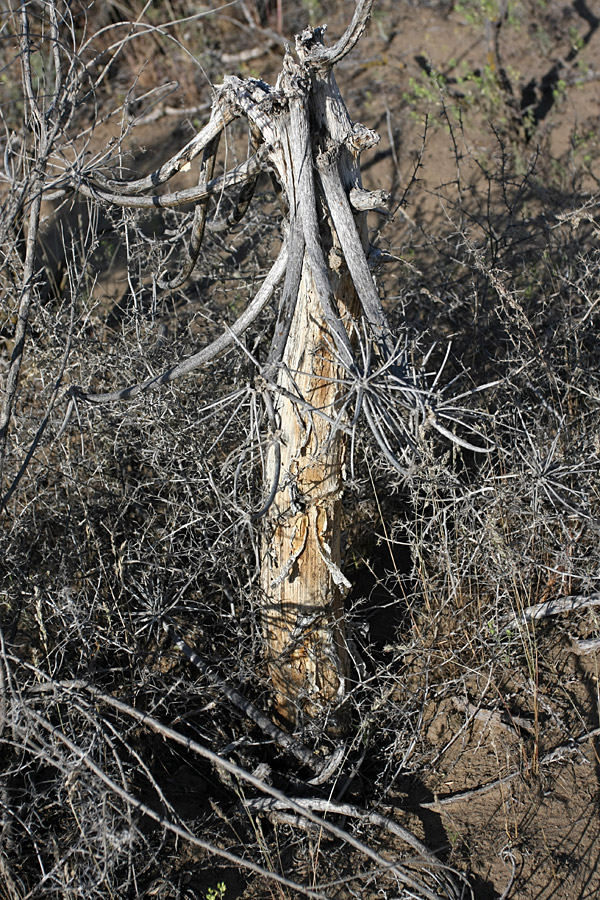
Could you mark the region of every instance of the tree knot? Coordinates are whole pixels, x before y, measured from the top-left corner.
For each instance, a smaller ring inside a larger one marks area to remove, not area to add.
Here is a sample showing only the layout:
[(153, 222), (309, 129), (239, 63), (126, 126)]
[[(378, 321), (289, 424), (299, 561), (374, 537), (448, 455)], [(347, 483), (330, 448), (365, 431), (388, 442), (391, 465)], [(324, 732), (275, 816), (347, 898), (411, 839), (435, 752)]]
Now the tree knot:
[(364, 151), (369, 149), (378, 144), (380, 140), (380, 135), (376, 132), (359, 123), (354, 123), (350, 132), (346, 140), (347, 145), (351, 152), (357, 156)]

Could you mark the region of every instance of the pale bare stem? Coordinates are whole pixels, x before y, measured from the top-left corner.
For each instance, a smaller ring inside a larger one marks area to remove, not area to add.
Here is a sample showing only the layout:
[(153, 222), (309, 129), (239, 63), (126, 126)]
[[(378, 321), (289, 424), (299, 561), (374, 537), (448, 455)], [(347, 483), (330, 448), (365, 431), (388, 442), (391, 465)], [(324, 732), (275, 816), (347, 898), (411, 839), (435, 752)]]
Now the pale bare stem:
[[(181, 272), (174, 278), (170, 280), (159, 279), (157, 283), (160, 289), (172, 290), (184, 284), (192, 273), (198, 259), (203, 239), (207, 213), (207, 208), (209, 197), (205, 199), (197, 203), (194, 210), (188, 254), (188, 260), (182, 267)], [(199, 172), (198, 185), (204, 187), (212, 179), (220, 137), (220, 133), (205, 147)], [(256, 179), (249, 183), (254, 184)]]
[(288, 255), (287, 243), (285, 241), (277, 258), (256, 295), (236, 321), (218, 338), (209, 345), (177, 365), (140, 383), (108, 393), (93, 394), (85, 392), (79, 387), (71, 388), (70, 393), (75, 397), (95, 403), (105, 403), (120, 400), (129, 400), (141, 393), (171, 382), (205, 365), (218, 357), (233, 344), (250, 326), (264, 309), (271, 299), (274, 292), (285, 273)]
[(356, 227), (346, 192), (342, 186), (336, 157), (330, 162), (324, 153), (317, 163), (319, 176), (338, 238), (367, 322), (372, 330), (376, 341), (380, 346), (384, 359), (389, 357), (394, 343), (383, 307), (369, 268), (360, 236)]
[[(370, 17), (373, 4), (373, 0), (358, 0), (352, 19), (343, 35), (333, 47), (326, 49), (321, 46), (322, 42), (320, 33), (315, 43), (315, 32), (311, 29), (307, 29), (296, 41), (298, 52), (313, 66), (325, 69), (331, 69), (355, 47), (366, 27)], [(317, 34), (320, 29), (316, 29)]]
[(274, 329), (266, 365), (264, 370), (265, 374), (269, 373), (281, 363), (295, 312), (303, 265), (305, 245), (301, 222), (298, 215), (294, 215), (289, 226), (288, 238), (289, 254), (284, 284), (281, 299), (279, 303), (278, 316)]
[[(399, 861), (386, 859), (347, 831), (313, 812), (310, 803), (287, 796), (258, 777), (161, 722), (151, 715), (89, 685), (86, 689), (99, 701), (139, 721), (141, 725), (205, 758), (218, 768), (226, 771), (272, 798), (281, 807), (291, 809), (356, 850), (376, 864), (380, 872), (413, 890), (424, 900), (440, 900), (460, 897), (459, 889), (451, 879), (440, 874), (440, 881), (443, 885), (443, 895), (431, 889), (416, 876), (412, 876), (407, 865)], [(196, 846), (213, 850), (213, 845), (196, 837), (188, 828), (179, 826), (137, 799), (96, 764), (93, 759), (58, 727), (53, 726), (28, 703), (24, 711), (26, 716), (67, 747), (112, 791), (134, 809), (139, 810), (175, 834)], [(435, 870), (442, 867), (439, 862), (410, 832), (378, 814), (364, 812), (355, 807), (348, 806), (346, 814), (365, 818), (373, 824), (387, 827), (417, 850), (422, 859), (421, 866), (433, 867), (432, 877), (436, 880)], [(264, 875), (266, 870), (249, 861), (224, 850), (215, 850), (217, 854), (242, 867)], [(325, 897), (317, 888), (314, 892), (273, 872), (269, 875), (273, 880), (300, 890), (308, 896)], [(316, 801), (315, 808), (326, 812), (329, 801), (322, 803)], [(413, 861), (411, 867), (419, 868), (419, 862)], [(336, 811), (336, 805), (331, 803), (332, 811)], [(360, 879), (363, 873), (358, 873), (356, 877)]]
[[(270, 871), (259, 865), (198, 837), (187, 828), (177, 824), (139, 799), (122, 787), (97, 764), (93, 760), (86, 749), (82, 748), (43, 716), (29, 708), (27, 714), (29, 719), (67, 748), (85, 768), (89, 770), (103, 785), (117, 797), (125, 802), (132, 811), (140, 812), (179, 838), (192, 845), (205, 850), (239, 867), (253, 872), (287, 887), (298, 890), (306, 896), (318, 900), (327, 900), (327, 895), (303, 886), (275, 872)], [(16, 730), (24, 737), (27, 733), (17, 726)], [(46, 755), (48, 763), (52, 764), (53, 760)]]
[(320, 758), (292, 736), (276, 727), (269, 718), (250, 702), (236, 689), (229, 685), (215, 672), (213, 667), (199, 656), (183, 639), (177, 632), (173, 623), (165, 619), (163, 623), (163, 628), (177, 647), (195, 667), (199, 669), (224, 695), (231, 703), (252, 720), (263, 730), (265, 734), (294, 756), (301, 764), (310, 766), (313, 770), (318, 772), (323, 769), (327, 762)]
[(25, 348), (25, 340), (30, 309), (35, 297), (35, 266), (36, 246), (42, 199), (43, 172), (36, 176), (32, 183), (33, 197), (28, 218), (28, 229), (25, 258), (22, 277), (22, 286), (14, 337), (14, 346), (4, 387), (4, 394), (0, 416), (0, 484), (2, 484), (6, 456), (9, 426), (19, 380), (19, 375)]
[[(247, 213), (255, 192), (258, 179), (258, 174), (255, 177), (248, 180), (242, 187), (234, 203), (225, 218), (221, 219), (213, 219), (208, 225), (210, 233), (216, 233), (228, 230), (232, 228), (243, 220)], [(250, 147), (254, 155), (258, 154), (261, 145), (263, 141), (261, 133), (258, 128), (250, 123)]]
[(51, 50), (54, 62), (54, 90), (46, 115), (48, 119), (54, 112), (58, 111), (58, 107), (62, 100), (63, 73), (59, 43), (60, 39), (58, 18), (56, 4), (54, 0), (50, 0), (48, 6), (51, 26), (50, 31)]
[(510, 619), (503, 627), (508, 630), (520, 624), (536, 622), (561, 613), (575, 611), (600, 606), (600, 592), (586, 596), (571, 596), (561, 597), (531, 606), (524, 609)]
[[(431, 867), (432, 879), (438, 881), (442, 892), (441, 896), (452, 898), (474, 897), (467, 880), (457, 872), (442, 865), (437, 857), (420, 841), (411, 833), (393, 820), (374, 811), (368, 811), (354, 805), (321, 798), (309, 798), (297, 797), (292, 802), (303, 808), (330, 814), (338, 814), (366, 822), (377, 827), (381, 827), (398, 837), (415, 850), (419, 857)], [(288, 801), (281, 801), (270, 798), (244, 799), (245, 806), (254, 812), (289, 809), (291, 805)], [(452, 879), (456, 877), (457, 884)]]
[[(212, 63), (224, 41), (185, 26), (185, 47), (142, 18), (145, 0), (115, 24), (124, 7), (14, 0), (0, 36), (8, 48), (1, 106), (2, 292), (1, 314), (3, 517), (0, 539), (0, 886), (10, 899), (203, 896), (224, 877), (228, 890), (249, 896), (469, 898), (469, 886), (435, 856), (453, 803), (502, 803), (504, 789), (594, 748), (597, 693), (574, 679), (567, 703), (554, 691), (557, 663), (598, 650), (599, 417), (597, 196), (575, 186), (577, 145), (571, 147), (569, 197), (555, 201), (556, 174), (541, 152), (520, 173), (511, 141), (499, 136), (485, 164), (457, 134), (450, 135), (457, 169), (431, 214), (431, 179), (419, 181), (428, 154), (409, 160), (416, 133), (395, 150), (408, 186), (394, 190), (394, 205), (410, 200), (416, 216), (386, 220), (369, 246), (367, 214), (387, 205), (386, 192), (363, 189), (358, 162), (377, 136), (350, 119), (331, 69), (357, 41), (372, 6), (361, 0), (345, 37), (327, 50), (323, 28), (304, 32), (273, 87), (257, 78), (224, 77), (206, 98), (183, 64), (191, 53)], [(180, 63), (186, 96), (176, 94), (180, 119), (207, 111), (201, 127), (155, 161), (155, 135), (141, 129), (174, 89)], [(461, 783), (470, 749), (498, 770), (497, 734), (503, 742), (502, 768), (476, 786)], [(435, 818), (435, 847), (409, 830), (418, 809)], [(466, 856), (454, 845), (444, 858), (466, 869)], [(68, 405), (62, 428), (56, 407), (65, 388)], [(389, 95), (389, 119), (401, 109)], [(591, 657), (574, 661), (594, 673)], [(472, 172), (489, 188), (480, 196)]]
[[(274, 459), (270, 490), (265, 502), (259, 510), (252, 514), (251, 519), (252, 522), (258, 522), (267, 515), (275, 499), (280, 484), (281, 472), (281, 451), (280, 440), (277, 434), (277, 421), (273, 401), (269, 390), (262, 391), (270, 432), (270, 439), (273, 445)], [(261, 464), (264, 471), (266, 464), (264, 458)]]
[(302, 99), (294, 99), (290, 104), (290, 142), (298, 194), (298, 213), (302, 222), (307, 256), (325, 321), (335, 341), (338, 353), (346, 364), (352, 364), (353, 354), (347, 333), (342, 323), (335, 303), (319, 234), (313, 167), (313, 158), (309, 135), (306, 102)]
[(24, 73), (23, 82), (35, 138), (35, 160), (29, 188), (30, 204), (24, 264), (21, 277), (20, 297), (14, 336), (14, 345), (4, 387), (4, 394), (0, 411), (0, 485), (2, 484), (6, 457), (9, 427), (25, 348), (25, 341), (31, 308), (36, 296), (35, 276), (37, 243), (40, 220), (43, 187), (48, 157), (56, 130), (49, 128), (48, 119), (40, 107), (33, 83), (27, 6), (24, 1), (21, 6), (21, 34), (20, 39), (21, 59)]
[(21, 8), (21, 18), (20, 16), (21, 30), (20, 40), (21, 48), (21, 63), (23, 71), (23, 85), (27, 102), (27, 107), (34, 123), (34, 128), (42, 129), (43, 125), (43, 114), (39, 106), (38, 101), (33, 83), (31, 59), (29, 16), (27, 10), (28, 5), (27, 0), (21, 0), (20, 4)]
[(230, 107), (222, 107), (218, 102), (213, 105), (213, 109), (210, 120), (204, 128), (171, 158), (148, 176), (130, 181), (109, 178), (101, 173), (94, 167), (89, 174), (91, 182), (106, 194), (106, 200), (112, 203), (112, 196), (117, 195), (121, 197), (140, 194), (145, 191), (152, 190), (166, 182), (216, 140), (226, 126), (236, 118), (237, 114)]
[(95, 200), (99, 200), (111, 205), (134, 209), (144, 209), (148, 210), (176, 208), (193, 203), (204, 202), (214, 195), (255, 178), (265, 168), (260, 153), (251, 157), (245, 162), (208, 183), (162, 195), (142, 196), (113, 193), (95, 188), (92, 184), (87, 184), (76, 178), (73, 185), (80, 194)]
[[(0, 512), (6, 507), (17, 488), (27, 469), (41, 441), (49, 422), (60, 392), (71, 349), (75, 310), (75, 304), (73, 300), (71, 307), (71, 315), (65, 348), (59, 370), (49, 402), (47, 410), (41, 422), (19, 469), (6, 492), (0, 499)], [(2, 470), (0, 465), (0, 476)]]

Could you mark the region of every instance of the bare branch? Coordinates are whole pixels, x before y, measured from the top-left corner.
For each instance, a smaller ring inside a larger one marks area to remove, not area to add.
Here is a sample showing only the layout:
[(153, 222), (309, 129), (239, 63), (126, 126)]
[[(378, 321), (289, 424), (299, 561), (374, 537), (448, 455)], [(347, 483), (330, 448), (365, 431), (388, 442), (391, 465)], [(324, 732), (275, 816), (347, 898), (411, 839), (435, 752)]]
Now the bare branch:
[(227, 106), (222, 106), (214, 103), (211, 117), (206, 126), (179, 151), (150, 175), (132, 181), (113, 179), (106, 176), (94, 169), (89, 173), (82, 171), (81, 176), (89, 178), (93, 185), (99, 188), (103, 192), (123, 196), (137, 195), (163, 184), (185, 167), (197, 156), (217, 139), (227, 125), (237, 117), (236, 111)]
[[(53, 725), (45, 718), (31, 708), (27, 712), (29, 717), (68, 748), (80, 761), (88, 769), (112, 792), (126, 802), (128, 806), (140, 812), (183, 840), (218, 856), (243, 869), (247, 869), (285, 886), (299, 891), (306, 896), (318, 900), (328, 900), (327, 895), (299, 884), (287, 878), (215, 845), (198, 837), (187, 829), (171, 821), (123, 788), (98, 765), (93, 761), (88, 753), (82, 749), (57, 727)], [(150, 717), (144, 717), (145, 724), (150, 724)], [(191, 746), (194, 742), (184, 741)], [(24, 731), (17, 726), (17, 731)]]
[(175, 208), (189, 204), (207, 200), (214, 194), (243, 183), (254, 178), (264, 169), (263, 154), (259, 152), (241, 164), (208, 183), (162, 195), (142, 196), (132, 196), (107, 192), (96, 188), (77, 179), (72, 179), (71, 183), (76, 190), (84, 196), (118, 206), (128, 208), (150, 209), (163, 208)]
[(326, 68), (330, 69), (338, 63), (354, 48), (365, 29), (370, 18), (373, 0), (358, 0), (352, 19), (350, 23), (342, 36), (334, 46), (328, 49), (322, 48), (322, 29), (308, 29), (296, 38), (296, 49), (301, 59), (306, 59), (311, 66), (322, 69)]
[(284, 352), (296, 307), (297, 298), (301, 280), (304, 257), (305, 245), (301, 222), (298, 216), (294, 215), (289, 228), (289, 237), (288, 242), (290, 250), (283, 290), (279, 306), (278, 317), (274, 329), (266, 365), (265, 372), (269, 373), (271, 368), (279, 365), (283, 357)]
[(18, 471), (6, 492), (0, 499), (0, 511), (5, 508), (16, 490), (42, 438), (56, 403), (63, 380), (71, 348), (71, 342), (75, 309), (72, 303), (68, 335), (65, 348), (59, 370), (46, 412), (39, 426), (32, 442)]
[(269, 495), (260, 510), (251, 515), (251, 521), (254, 522), (258, 521), (267, 515), (274, 501), (280, 485), (281, 463), (281, 445), (279, 436), (277, 434), (277, 422), (272, 398), (268, 390), (263, 390), (262, 394), (268, 418), (275, 457), (274, 461), (272, 479)]
[(108, 393), (94, 394), (87, 393), (78, 387), (72, 387), (69, 392), (73, 397), (96, 403), (103, 403), (121, 400), (129, 400), (141, 393), (168, 383), (191, 372), (216, 358), (242, 335), (267, 305), (284, 274), (288, 256), (287, 242), (284, 241), (280, 253), (254, 298), (231, 327), (212, 343), (184, 361), (160, 374), (140, 383)]
[(29, 214), (29, 218), (25, 260), (23, 274), (23, 284), (14, 339), (14, 347), (6, 379), (2, 408), (0, 412), (0, 484), (2, 479), (8, 435), (9, 424), (18, 384), (20, 368), (23, 360), (26, 333), (30, 310), (35, 291), (34, 274), (36, 247), (42, 199), (43, 172), (34, 179), (33, 189), (33, 198)]
[[(183, 735), (149, 715), (89, 685), (86, 689), (99, 700), (133, 718), (165, 738), (170, 739), (209, 761), (218, 768), (222, 768), (315, 823), (323, 830), (340, 839), (374, 862), (380, 871), (392, 876), (426, 900), (443, 900), (442, 896), (429, 888), (418, 878), (412, 875), (402, 863), (388, 861), (370, 847), (327, 819), (319, 817), (309, 809), (239, 766), (218, 755), (196, 741)], [(67, 747), (72, 753), (112, 791), (134, 809), (138, 809), (168, 830), (194, 845), (213, 851), (213, 844), (199, 838), (186, 829), (171, 822), (122, 788), (57, 726), (53, 726), (47, 719), (29, 707), (26, 715)], [(293, 882), (274, 872), (267, 873), (263, 868), (226, 850), (218, 848), (214, 852), (238, 866), (251, 870), (285, 885), (300, 890), (307, 896), (327, 900), (326, 895)], [(449, 881), (444, 890), (446, 900), (454, 900), (460, 896)], [(427, 857), (420, 865), (431, 865), (430, 859), (432, 855), (426, 850)], [(439, 867), (439, 861), (435, 860), (435, 869)]]
[[(211, 233), (229, 230), (242, 221), (247, 212), (253, 197), (258, 179), (258, 175), (244, 184), (237, 198), (233, 207), (224, 219), (220, 220), (213, 220), (208, 226)], [(262, 143), (262, 136), (255, 126), (250, 123), (251, 148), (253, 153), (257, 153)]]
[(291, 133), (290, 138), (292, 157), (298, 183), (298, 208), (303, 227), (306, 250), (312, 274), (325, 320), (335, 341), (337, 349), (345, 363), (351, 365), (353, 360), (352, 350), (346, 331), (336, 308), (320, 240), (317, 220), (312, 151), (310, 145), (306, 106), (301, 99), (294, 99), (290, 104), (290, 115)]
[(592, 607), (600, 606), (600, 592), (588, 595), (575, 595), (557, 598), (525, 608), (518, 614), (512, 617), (503, 628), (509, 629), (521, 624), (539, 621), (545, 618), (565, 612), (569, 612)]
[[(171, 280), (158, 280), (158, 286), (162, 289), (175, 289), (185, 283), (195, 267), (202, 244), (207, 214), (208, 198), (198, 202), (194, 211), (188, 255), (188, 259), (177, 276)], [(219, 143), (220, 133), (205, 148), (199, 174), (198, 187), (206, 187), (207, 182), (212, 178)]]
[[(313, 798), (295, 797), (289, 801), (305, 809), (355, 818), (377, 827), (382, 827), (412, 847), (424, 861), (428, 863), (434, 873), (439, 870), (437, 876), (446, 896), (460, 898), (465, 897), (464, 890), (468, 890), (472, 898), (473, 894), (467, 882), (456, 871), (444, 866), (436, 856), (410, 832), (393, 820), (374, 811), (365, 810), (352, 804), (338, 802), (325, 798)], [(257, 812), (291, 808), (291, 803), (269, 798), (245, 799), (244, 804), (248, 809)], [(460, 889), (445, 873), (458, 877), (461, 881)]]
[(394, 343), (390, 331), (389, 325), (370, 271), (347, 197), (341, 183), (336, 157), (332, 162), (323, 153), (317, 162), (320, 179), (331, 215), (341, 246), (367, 321), (373, 329), (376, 341), (382, 346), (385, 358), (390, 355)]
[(235, 688), (228, 684), (215, 672), (214, 667), (201, 658), (183, 639), (177, 632), (170, 620), (164, 620), (163, 628), (175, 645), (195, 667), (199, 669), (218, 690), (235, 706), (239, 709), (259, 727), (269, 737), (291, 754), (303, 765), (309, 766), (313, 771), (320, 772), (324, 766), (324, 760), (316, 755), (291, 735), (281, 730), (263, 713), (252, 703), (248, 700)]

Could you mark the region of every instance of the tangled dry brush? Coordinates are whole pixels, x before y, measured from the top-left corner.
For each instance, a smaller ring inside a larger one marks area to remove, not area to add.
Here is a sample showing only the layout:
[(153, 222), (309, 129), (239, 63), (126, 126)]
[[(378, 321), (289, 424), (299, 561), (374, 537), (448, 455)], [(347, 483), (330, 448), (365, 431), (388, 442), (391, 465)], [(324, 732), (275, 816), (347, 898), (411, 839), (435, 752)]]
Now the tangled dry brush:
[[(529, 696), (533, 724), (515, 777), (534, 777), (550, 762), (537, 723), (551, 716), (557, 745), (578, 737), (583, 728), (550, 694), (543, 626), (531, 628), (532, 606), (563, 598), (563, 609), (592, 608), (599, 596), (600, 373), (597, 184), (575, 170), (559, 184), (531, 140), (521, 156), (501, 131), (487, 164), (474, 159), (460, 121), (446, 116), (456, 153), (456, 179), (437, 191), (441, 217), (430, 204), (403, 217), (400, 207), (421, 196), (419, 163), (390, 200), (395, 217), (381, 216), (370, 257), (404, 370), (389, 378), (390, 363), (374, 357), (362, 325), (353, 339), (360, 370), (349, 368), (340, 392), (350, 447), (344, 492), (344, 576), (353, 584), (345, 605), (350, 664), (350, 731), (339, 741), (305, 720), (291, 736), (273, 720), (259, 609), (261, 473), (271, 434), (262, 378), (280, 292), (224, 354), (182, 379), (117, 403), (88, 402), (70, 387), (97, 393), (144, 381), (198, 352), (239, 317), (281, 251), (281, 216), (273, 184), (261, 174), (249, 212), (233, 232), (208, 227), (191, 277), (180, 285), (181, 253), (196, 215), (187, 208), (137, 210), (106, 205), (76, 192), (92, 175), (129, 179), (131, 166), (146, 165), (135, 136), (155, 116), (186, 107), (180, 119), (207, 122), (209, 93), (199, 57), (215, 82), (223, 50), (213, 50), (239, 27), (259, 28), (255, 9), (233, 26), (224, 12), (203, 20), (179, 4), (171, 23), (153, 10), (30, 0), (2, 12), (2, 302), (0, 316), (2, 363), (0, 593), (0, 896), (4, 898), (251, 897), (470, 897), (462, 863), (427, 826), (427, 802), (403, 819), (397, 797), (436, 768), (441, 750), (428, 728), (443, 702), (461, 700), (465, 723), (481, 708)], [(246, 158), (245, 133), (233, 124), (226, 150), (228, 168)], [(598, 637), (592, 616), (575, 637), (587, 653)], [(231, 211), (219, 194), (208, 208), (209, 224)], [(422, 401), (423, 416), (407, 410), (407, 392)], [(260, 26), (277, 46), (276, 16)], [(173, 59), (180, 59), (181, 91), (171, 84)], [(557, 611), (549, 605), (537, 609), (538, 620)], [(196, 28), (204, 44), (188, 51)]]

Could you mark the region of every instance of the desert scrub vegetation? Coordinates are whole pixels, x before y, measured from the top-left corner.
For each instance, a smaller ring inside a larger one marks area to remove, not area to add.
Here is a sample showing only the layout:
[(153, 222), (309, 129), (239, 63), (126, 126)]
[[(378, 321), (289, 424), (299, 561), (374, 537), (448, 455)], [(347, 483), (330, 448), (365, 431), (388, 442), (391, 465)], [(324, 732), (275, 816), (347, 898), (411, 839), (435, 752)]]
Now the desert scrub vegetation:
[[(241, 4), (209, 15), (181, 4), (148, 7), (28, 2), (8, 5), (3, 22), (2, 319), (0, 686), (0, 876), (6, 897), (356, 897), (483, 898), (518, 891), (519, 829), (507, 811), (496, 873), (489, 877), (442, 814), (464, 795), (489, 796), (498, 785), (542, 786), (550, 771), (592, 744), (598, 732), (597, 680), (599, 390), (597, 181), (575, 154), (550, 159), (539, 117), (523, 129), (487, 131), (488, 153), (449, 106), (442, 84), (436, 98), (455, 162), (451, 180), (422, 190), (432, 137), (426, 132), (409, 176), (364, 189), (359, 161), (378, 135), (351, 120), (333, 75), (362, 34), (371, 3), (329, 5), (343, 36), (326, 42), (321, 28), (305, 30), (285, 58), (279, 32), (290, 25), (286, 3), (264, 10)], [(456, 752), (482, 722), (506, 742), (502, 754), (459, 781)], [(274, 86), (249, 74), (231, 35), (243, 30), (280, 52)], [(223, 82), (226, 52), (239, 73)]]

